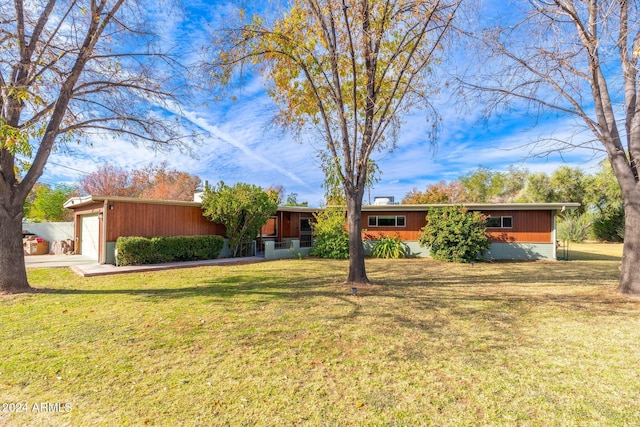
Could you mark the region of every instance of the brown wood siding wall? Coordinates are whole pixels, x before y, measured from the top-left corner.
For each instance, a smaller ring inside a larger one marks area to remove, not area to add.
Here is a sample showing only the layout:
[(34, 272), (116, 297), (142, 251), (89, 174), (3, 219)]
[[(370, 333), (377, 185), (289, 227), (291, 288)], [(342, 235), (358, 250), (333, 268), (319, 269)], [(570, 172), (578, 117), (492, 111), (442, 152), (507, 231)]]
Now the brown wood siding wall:
[(482, 211), (483, 214), (489, 216), (508, 216), (512, 217), (512, 224), (514, 226), (510, 229), (488, 228), (487, 233), (493, 242), (512, 242), (535, 243), (552, 243), (552, 211)]
[(137, 203), (108, 202), (113, 209), (109, 208), (107, 212), (107, 241), (114, 241), (121, 236), (139, 236), (143, 237), (162, 236), (199, 235), (219, 235), (224, 236), (225, 231), (224, 226), (210, 222), (202, 214), (202, 208), (195, 206), (183, 206)]
[[(512, 216), (513, 224), (512, 229), (487, 229), (488, 236), (494, 242), (550, 243), (552, 242), (552, 211), (521, 211), (481, 211), (485, 216)], [(398, 235), (403, 241), (418, 241), (420, 231), (426, 224), (426, 212), (398, 211), (362, 212), (362, 227), (367, 231), (362, 233), (364, 238), (375, 239), (382, 235), (393, 236)], [(369, 227), (368, 222), (370, 216), (406, 216), (406, 227)]]
[[(364, 212), (362, 215), (362, 228), (367, 230), (363, 234), (364, 238), (375, 239), (383, 235), (392, 237), (397, 235), (402, 241), (417, 241), (420, 231), (426, 224), (426, 212)], [(370, 216), (405, 216), (405, 227), (372, 227), (368, 226)]]
[(307, 218), (314, 222), (316, 221), (311, 213), (291, 212), (278, 212), (276, 215), (278, 216), (279, 226), (278, 240), (285, 238), (300, 238), (300, 222), (302, 218)]

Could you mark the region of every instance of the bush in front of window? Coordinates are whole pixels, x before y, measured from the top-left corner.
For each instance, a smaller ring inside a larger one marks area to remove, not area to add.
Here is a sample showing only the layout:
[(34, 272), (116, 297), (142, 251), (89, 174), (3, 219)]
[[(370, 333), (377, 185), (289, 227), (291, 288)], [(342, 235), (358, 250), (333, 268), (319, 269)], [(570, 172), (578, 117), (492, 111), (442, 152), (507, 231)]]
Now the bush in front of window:
[(337, 208), (328, 208), (315, 214), (316, 221), (313, 225), (314, 246), (311, 255), (318, 256), (323, 258), (338, 259), (347, 259), (349, 256), (349, 240), (348, 233), (345, 227), (345, 214), (344, 210)]
[(371, 253), (373, 257), (379, 258), (392, 259), (404, 258), (408, 257), (410, 252), (407, 244), (400, 240), (399, 236), (396, 235), (392, 237), (384, 235), (378, 238), (373, 245)]
[(490, 239), (485, 235), (486, 225), (486, 217), (479, 212), (469, 212), (462, 206), (452, 206), (434, 208), (430, 209), (426, 217), (427, 225), (420, 230), (419, 244), (430, 249), (431, 258), (451, 262), (469, 262), (477, 260), (490, 245)]

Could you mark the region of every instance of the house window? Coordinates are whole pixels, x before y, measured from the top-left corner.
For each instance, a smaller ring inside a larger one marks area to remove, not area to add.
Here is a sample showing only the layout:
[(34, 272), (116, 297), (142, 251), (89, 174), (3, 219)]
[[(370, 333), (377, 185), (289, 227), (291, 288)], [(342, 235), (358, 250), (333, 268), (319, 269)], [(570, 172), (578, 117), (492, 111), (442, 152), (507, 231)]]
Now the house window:
[(511, 216), (493, 216), (489, 217), (486, 224), (487, 228), (513, 228), (512, 221), (513, 221)]
[(406, 221), (405, 216), (368, 216), (368, 227), (405, 227)]

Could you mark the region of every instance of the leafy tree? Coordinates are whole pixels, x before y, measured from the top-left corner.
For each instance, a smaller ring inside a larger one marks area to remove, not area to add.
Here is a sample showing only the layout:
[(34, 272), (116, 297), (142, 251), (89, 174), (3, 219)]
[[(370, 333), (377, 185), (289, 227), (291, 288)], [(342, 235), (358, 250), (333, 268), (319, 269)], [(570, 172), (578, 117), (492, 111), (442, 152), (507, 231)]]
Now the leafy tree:
[(402, 201), (403, 204), (451, 204), (460, 203), (465, 201), (465, 192), (463, 187), (458, 181), (452, 181), (448, 183), (444, 180), (434, 184), (428, 185), (423, 192), (414, 189), (410, 192), (406, 194)]
[(221, 181), (217, 186), (205, 188), (202, 198), (203, 214), (212, 221), (224, 225), (230, 248), (233, 257), (240, 256), (242, 246), (256, 238), (262, 226), (266, 223), (268, 218), (276, 212), (278, 205), (277, 192), (268, 192), (257, 186), (243, 183), (238, 183), (230, 187)]
[(33, 189), (34, 196), (28, 210), (24, 216), (36, 222), (59, 222), (72, 220), (72, 212), (62, 206), (65, 202), (76, 194), (76, 190), (70, 187), (60, 186), (52, 188), (44, 184), (37, 184)]
[(490, 239), (485, 235), (486, 225), (486, 218), (479, 212), (468, 212), (466, 208), (458, 205), (457, 206), (433, 208), (429, 210), (426, 218), (427, 224), (422, 228), (419, 238), (419, 242), (421, 246), (429, 248), (431, 257), (439, 260), (453, 262), (470, 262), (479, 258), (490, 245)]
[(102, 137), (111, 132), (127, 140), (138, 141), (153, 145), (183, 141), (183, 130), (177, 120), (168, 120), (168, 110), (156, 113), (165, 101), (174, 100), (179, 93), (177, 83), (184, 89), (184, 80), (171, 78), (180, 71), (174, 59), (164, 53), (171, 49), (161, 37), (156, 37), (146, 18), (146, 10), (153, 9), (156, 2), (132, 0), (67, 1), (63, 0), (32, 1), (16, 0), (0, 0), (1, 20), (0, 81), (0, 228), (2, 235), (0, 242), (0, 292), (7, 293), (30, 291), (23, 257), (22, 242), (23, 207), (27, 197), (42, 174), (51, 152), (62, 142), (97, 135)]
[[(570, 138), (548, 138), (545, 150), (549, 152), (580, 147), (598, 148), (605, 151), (621, 190), (625, 215), (625, 235), (621, 272), (618, 290), (626, 294), (640, 294), (640, 223), (640, 171), (637, 166), (640, 155), (640, 85), (638, 81), (640, 64), (639, 26), (640, 22), (640, 3), (635, 1), (613, 0), (551, 0), (511, 3), (504, 21), (492, 19), (488, 28), (481, 28), (475, 33), (482, 46), (488, 50), (478, 56), (485, 58), (496, 58), (499, 66), (482, 66), (478, 73), (469, 73), (464, 86), (488, 97), (480, 97), (488, 113), (505, 104), (513, 108), (513, 100), (519, 100), (544, 114), (551, 110), (561, 114), (578, 127)], [(593, 138), (584, 138), (586, 130)]]
[(609, 162), (605, 160), (601, 163), (601, 167), (594, 175), (587, 177), (585, 200), (585, 204), (594, 209), (597, 215), (591, 230), (592, 237), (598, 240), (622, 242), (624, 240), (625, 216), (625, 210), (621, 191)]
[(189, 201), (193, 200), (193, 195), (201, 185), (201, 181), (199, 177), (187, 173), (169, 169), (166, 161), (159, 165), (155, 166), (150, 165), (140, 170), (133, 171), (132, 186), (139, 191), (138, 197), (145, 199), (160, 200), (178, 200)]
[(625, 228), (624, 207), (620, 204), (617, 210), (609, 209), (599, 214), (593, 222), (591, 230), (592, 237), (598, 240), (613, 242), (623, 242), (625, 235)]
[(553, 189), (553, 198), (552, 202), (576, 202), (582, 204), (577, 210), (578, 215), (585, 213), (585, 206), (584, 201), (586, 193), (587, 181), (584, 174), (580, 169), (567, 166), (563, 166), (553, 171), (550, 178), (550, 182)]
[(445, 36), (450, 32), (460, 4), (460, 0), (416, 0), (399, 2), (383, 0), (341, 1), (319, 0), (292, 0), (290, 10), (272, 23), (264, 17), (251, 17), (249, 23), (228, 27), (218, 33), (211, 73), (215, 79), (227, 85), (243, 65), (250, 64), (258, 69), (269, 86), (269, 93), (280, 107), (276, 120), (281, 125), (307, 137), (315, 134), (324, 168), (333, 167), (345, 196), (349, 237), (349, 269), (347, 283), (369, 283), (366, 273), (362, 238), (361, 209), (372, 155), (377, 151), (393, 147), (403, 114), (421, 105), (430, 108), (429, 97), (434, 88), (428, 81), (432, 67), (437, 65)]
[(83, 176), (79, 183), (80, 192), (87, 195), (96, 195), (122, 197), (137, 197), (140, 193), (140, 189), (133, 186), (131, 173), (124, 169), (107, 163), (99, 167), (96, 171)]
[(314, 247), (311, 254), (317, 256), (324, 258), (337, 259), (345, 259), (349, 257), (349, 236), (345, 226), (345, 211), (337, 207), (328, 207), (323, 210), (315, 214), (315, 221), (313, 225)]
[(530, 173), (527, 169), (511, 166), (510, 165), (506, 174), (503, 193), (500, 200), (495, 200), (498, 202), (513, 202), (523, 190), (525, 186)]
[(621, 208), (624, 213), (622, 193), (620, 187), (617, 182), (611, 164), (606, 160), (601, 162), (600, 169), (593, 175), (586, 178), (586, 186), (585, 203), (595, 208), (599, 213), (604, 215), (617, 213)]
[(504, 173), (495, 171), (485, 167), (480, 166), (474, 171), (466, 174), (459, 178), (460, 183), (464, 189), (466, 201), (480, 203), (490, 202), (494, 201), (503, 195), (507, 178)]
[(187, 173), (169, 169), (165, 161), (158, 165), (149, 165), (143, 168), (130, 171), (108, 164), (100, 166), (95, 172), (85, 175), (81, 180), (79, 185), (81, 192), (85, 194), (140, 198), (156, 200), (181, 200), (188, 201), (193, 200), (193, 195), (201, 185), (201, 181), (199, 177)]
[(305, 207), (309, 206), (307, 201), (301, 202), (298, 201), (298, 194), (294, 192), (295, 193), (289, 193), (284, 204), (286, 206), (301, 206)]
[(529, 175), (523, 190), (515, 201), (525, 203), (543, 203), (554, 202), (556, 197), (553, 186), (549, 177), (546, 173), (541, 172), (539, 173), (533, 173)]

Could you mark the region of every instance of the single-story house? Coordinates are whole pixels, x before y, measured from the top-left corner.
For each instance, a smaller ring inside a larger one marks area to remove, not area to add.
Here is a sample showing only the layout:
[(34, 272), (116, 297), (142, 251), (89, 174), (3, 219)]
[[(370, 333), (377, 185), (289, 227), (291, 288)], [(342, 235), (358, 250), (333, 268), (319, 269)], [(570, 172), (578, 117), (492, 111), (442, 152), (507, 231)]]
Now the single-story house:
[[(143, 237), (193, 235), (216, 235), (225, 236), (225, 229), (223, 225), (213, 223), (203, 216), (201, 202), (151, 200), (135, 198), (104, 196), (71, 197), (63, 206), (74, 211), (74, 236), (76, 252), (94, 259), (101, 263), (115, 264), (115, 245), (118, 237), (137, 236)], [(299, 240), (300, 247), (310, 247), (312, 242), (311, 233), (311, 225), (316, 208), (283, 206), (279, 208), (276, 214), (267, 221), (258, 239), (259, 247), (264, 247), (265, 242), (274, 241), (274, 246), (291, 245), (293, 240)], [(226, 246), (221, 255), (228, 255)]]
[[(224, 226), (213, 223), (202, 216), (201, 202), (148, 200), (133, 198), (102, 196), (73, 197), (63, 205), (74, 211), (74, 237), (77, 252), (95, 259), (102, 263), (115, 263), (115, 244), (118, 237), (133, 236), (147, 237), (173, 235), (225, 235)], [(481, 212), (490, 217), (487, 231), (492, 243), (485, 257), (495, 259), (556, 259), (556, 215), (559, 211), (578, 208), (578, 203), (542, 203), (538, 204), (464, 204), (469, 210)], [(363, 234), (366, 239), (366, 249), (370, 249), (373, 240), (382, 234), (397, 235), (407, 243), (412, 253), (418, 256), (428, 256), (428, 250), (417, 245), (420, 230), (426, 223), (428, 209), (444, 205), (404, 205), (388, 204), (362, 206), (362, 218)], [(265, 225), (257, 239), (259, 252), (266, 246), (288, 249), (295, 240), (301, 249), (312, 246), (311, 232), (315, 214), (320, 208), (281, 206)]]
[[(512, 259), (516, 260), (539, 259), (557, 259), (556, 247), (556, 216), (558, 212), (576, 209), (580, 203), (528, 203), (520, 204), (506, 203), (502, 204), (472, 203), (462, 204), (470, 211), (478, 211), (489, 217), (488, 222), (487, 233), (491, 241), (491, 245), (484, 258), (493, 259)], [(408, 245), (412, 254), (419, 256), (428, 256), (428, 250), (418, 245), (419, 232), (426, 224), (426, 216), (429, 209), (453, 205), (370, 205), (362, 207), (362, 227), (367, 230), (363, 233), (369, 241), (365, 243), (365, 250), (369, 250), (376, 237), (382, 235), (397, 236)]]

